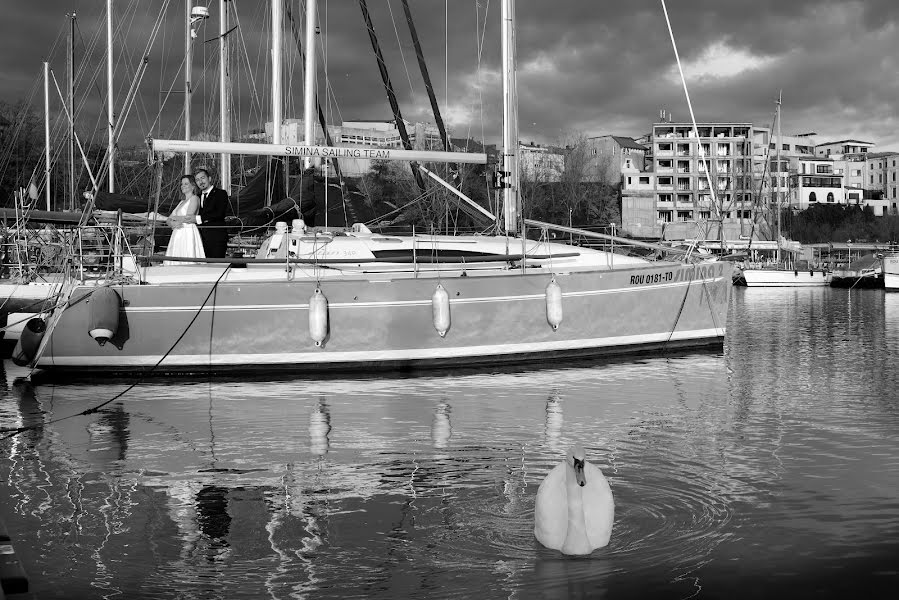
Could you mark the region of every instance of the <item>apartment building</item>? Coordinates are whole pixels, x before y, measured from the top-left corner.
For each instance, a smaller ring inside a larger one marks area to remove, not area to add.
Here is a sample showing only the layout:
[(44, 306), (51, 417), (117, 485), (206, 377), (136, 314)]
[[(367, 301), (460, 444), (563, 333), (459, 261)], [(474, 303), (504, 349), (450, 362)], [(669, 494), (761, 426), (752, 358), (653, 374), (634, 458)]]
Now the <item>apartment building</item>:
[(630, 137), (613, 135), (604, 135), (587, 138), (588, 150), (590, 157), (588, 172), (588, 178), (592, 181), (602, 181), (612, 185), (617, 185), (622, 182), (622, 173), (644, 172), (644, 165), (647, 148)]
[(821, 142), (815, 145), (815, 156), (837, 158), (849, 154), (866, 154), (872, 152), (876, 143), (866, 141), (851, 139), (843, 140), (825, 142)]
[(648, 154), (646, 158), (646, 174), (639, 173), (623, 174), (622, 199), (622, 225), (624, 229), (640, 237), (663, 237), (667, 239), (681, 239), (708, 236), (711, 222), (714, 236), (738, 237), (750, 229), (753, 209), (753, 150), (752, 127), (751, 123), (699, 123), (695, 132), (691, 123), (653, 123)]
[(891, 152), (871, 153), (866, 155), (864, 163), (865, 167), (865, 187), (869, 193), (865, 203), (871, 206), (875, 214), (879, 216), (890, 214), (899, 214), (899, 184), (897, 172), (899, 168), (899, 153)]
[(788, 204), (791, 208), (798, 210), (806, 210), (811, 206), (819, 203), (832, 204), (846, 204), (847, 200), (844, 187), (843, 175), (834, 170), (834, 160), (819, 156), (799, 159), (797, 171), (789, 175), (790, 183), (789, 187)]

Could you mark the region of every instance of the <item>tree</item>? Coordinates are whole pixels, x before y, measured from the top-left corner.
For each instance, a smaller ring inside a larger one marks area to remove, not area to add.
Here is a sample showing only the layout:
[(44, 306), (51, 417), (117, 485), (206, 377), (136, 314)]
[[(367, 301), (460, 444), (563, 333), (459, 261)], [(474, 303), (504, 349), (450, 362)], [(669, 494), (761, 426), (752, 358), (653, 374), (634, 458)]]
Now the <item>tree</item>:
[(24, 101), (13, 103), (0, 100), (0, 189), (0, 202), (7, 206), (12, 204), (12, 191), (28, 186), (41, 160), (43, 145), (42, 121), (28, 107)]

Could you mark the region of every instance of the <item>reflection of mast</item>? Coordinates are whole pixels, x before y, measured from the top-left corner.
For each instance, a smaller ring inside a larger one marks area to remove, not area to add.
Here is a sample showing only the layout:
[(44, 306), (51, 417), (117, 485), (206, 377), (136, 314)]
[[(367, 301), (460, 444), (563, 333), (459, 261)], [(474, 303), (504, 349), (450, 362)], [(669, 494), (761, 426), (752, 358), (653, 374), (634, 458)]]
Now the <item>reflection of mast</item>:
[(309, 422), (310, 452), (315, 455), (322, 457), (329, 451), (329, 434), (331, 430), (329, 408), (324, 398), (320, 398), (310, 415)]
[(452, 409), (448, 403), (444, 402), (439, 402), (436, 407), (431, 429), (432, 442), (434, 447), (440, 449), (446, 448), (452, 435), (452, 426), (450, 420), (450, 416)]
[(562, 398), (554, 391), (546, 403), (545, 438), (545, 442), (548, 447), (554, 450), (559, 449), (563, 423), (563, 415)]
[(777, 126), (776, 131), (777, 139), (775, 148), (776, 150), (776, 187), (774, 191), (775, 197), (777, 232), (776, 261), (779, 266), (781, 263), (781, 196), (780, 190), (781, 186), (781, 165), (780, 161), (781, 139), (781, 117), (780, 117), (782, 97), (782, 92), (780, 92), (776, 106), (776, 122)]

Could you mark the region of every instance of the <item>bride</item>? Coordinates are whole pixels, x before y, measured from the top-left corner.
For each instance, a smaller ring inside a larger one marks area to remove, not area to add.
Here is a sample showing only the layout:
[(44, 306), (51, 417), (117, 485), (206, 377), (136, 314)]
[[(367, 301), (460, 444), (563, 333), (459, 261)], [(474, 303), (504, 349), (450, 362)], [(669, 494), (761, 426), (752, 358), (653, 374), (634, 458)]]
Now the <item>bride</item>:
[[(180, 189), (184, 199), (174, 208), (166, 222), (173, 230), (166, 252), (166, 256), (195, 258), (205, 258), (205, 254), (202, 241), (196, 223), (196, 216), (199, 209), (199, 192), (192, 175), (183, 175), (180, 181)], [(184, 261), (163, 261), (163, 265), (170, 266), (174, 265), (197, 264)]]

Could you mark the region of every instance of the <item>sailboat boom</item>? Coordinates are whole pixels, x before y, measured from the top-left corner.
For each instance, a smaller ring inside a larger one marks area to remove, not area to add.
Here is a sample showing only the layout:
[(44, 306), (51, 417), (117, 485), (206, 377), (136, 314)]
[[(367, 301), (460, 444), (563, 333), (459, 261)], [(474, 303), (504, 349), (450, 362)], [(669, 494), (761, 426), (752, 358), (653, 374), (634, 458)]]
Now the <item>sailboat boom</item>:
[(186, 140), (151, 139), (149, 143), (151, 150), (155, 152), (183, 152), (220, 154), (224, 153), (249, 155), (292, 156), (307, 158), (335, 158), (412, 161), (446, 163), (488, 164), (487, 153), (450, 152), (368, 147), (340, 146), (323, 146), (300, 144), (267, 144)]

